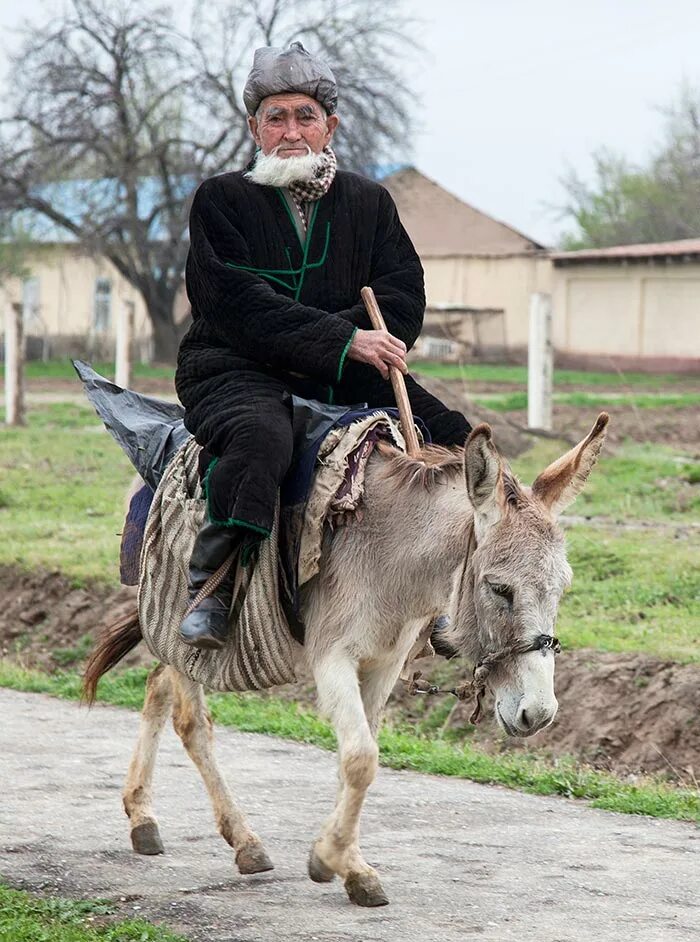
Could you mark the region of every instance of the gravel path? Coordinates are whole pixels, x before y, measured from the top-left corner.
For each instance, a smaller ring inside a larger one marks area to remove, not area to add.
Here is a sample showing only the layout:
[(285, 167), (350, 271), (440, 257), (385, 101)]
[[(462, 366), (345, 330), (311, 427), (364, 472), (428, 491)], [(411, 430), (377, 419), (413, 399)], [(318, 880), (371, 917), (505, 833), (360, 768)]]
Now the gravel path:
[(0, 875), (12, 885), (48, 893), (113, 899), (123, 916), (134, 915), (161, 922), (196, 942), (284, 942), (288, 940), (464, 942), (469, 939), (528, 942), (683, 942), (698, 938), (699, 835), (692, 825), (598, 812), (571, 801), (530, 796), (453, 779), (380, 769), (364, 818), (364, 847), (368, 860), (378, 866), (392, 905), (372, 911), (351, 906), (339, 881), (321, 887), (310, 882), (304, 872), (308, 847), (331, 803), (335, 785), (335, 757), (315, 748), (267, 737), (217, 729), (220, 761), (278, 869), (255, 877), (238, 876), (231, 852), (216, 833), (204, 789), (172, 731), (165, 734), (156, 781), (156, 807), (167, 854), (159, 857), (138, 857), (130, 851), (126, 821), (120, 806), (120, 791), (136, 733), (137, 714), (101, 705), (89, 710), (43, 696), (0, 690), (1, 728)]

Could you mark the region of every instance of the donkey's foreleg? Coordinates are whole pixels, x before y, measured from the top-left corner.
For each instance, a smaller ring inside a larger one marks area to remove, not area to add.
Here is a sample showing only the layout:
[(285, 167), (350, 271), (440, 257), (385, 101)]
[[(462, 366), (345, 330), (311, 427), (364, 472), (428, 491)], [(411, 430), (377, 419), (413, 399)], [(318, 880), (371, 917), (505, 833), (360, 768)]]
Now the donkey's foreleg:
[(272, 870), (273, 866), (259, 838), (249, 827), (243, 814), (237, 805), (219, 769), (213, 750), (213, 728), (201, 685), (177, 673), (175, 680), (175, 701), (173, 719), (175, 730), (180, 737), (186, 750), (201, 774), (211, 799), (218, 828), (222, 836), (236, 852), (236, 863), (240, 873), (249, 874)]
[(356, 663), (345, 654), (328, 657), (314, 669), (320, 707), (331, 719), (338, 739), (341, 786), (336, 807), (323, 826), (320, 836), (313, 846), (309, 863), (309, 875), (318, 882), (328, 881), (335, 872), (344, 878), (346, 889), (351, 900), (361, 905), (372, 906), (385, 905), (388, 901), (375, 870), (364, 861), (359, 846), (360, 817), (366, 793), (375, 776), (378, 763), (378, 749), (366, 718), (361, 696)]
[(151, 806), (151, 788), (159, 740), (165, 723), (171, 709), (173, 694), (171, 669), (159, 664), (147, 678), (146, 693), (137, 744), (130, 765), (123, 793), (124, 808), (130, 820), (132, 847), (138, 854), (159, 854), (164, 852), (158, 829), (158, 825)]

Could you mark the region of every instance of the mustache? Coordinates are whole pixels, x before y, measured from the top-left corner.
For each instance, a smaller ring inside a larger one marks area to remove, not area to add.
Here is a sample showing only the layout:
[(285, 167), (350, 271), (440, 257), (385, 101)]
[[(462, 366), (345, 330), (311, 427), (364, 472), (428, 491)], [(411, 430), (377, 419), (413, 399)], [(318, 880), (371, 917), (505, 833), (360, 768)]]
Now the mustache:
[(277, 156), (280, 152), (284, 152), (286, 150), (295, 150), (304, 147), (306, 148), (306, 156), (311, 155), (312, 151), (309, 145), (302, 141), (297, 144), (289, 145), (280, 144), (271, 151), (271, 156)]

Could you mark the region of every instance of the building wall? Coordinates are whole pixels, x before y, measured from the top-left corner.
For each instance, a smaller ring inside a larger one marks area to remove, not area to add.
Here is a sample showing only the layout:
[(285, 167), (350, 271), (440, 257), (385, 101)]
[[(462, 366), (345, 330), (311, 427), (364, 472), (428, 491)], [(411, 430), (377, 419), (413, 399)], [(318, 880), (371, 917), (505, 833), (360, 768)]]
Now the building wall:
[(503, 327), (497, 332), (504, 337), (504, 345), (511, 350), (527, 346), (530, 296), (534, 292), (551, 292), (551, 262), (546, 257), (515, 256), (504, 258), (450, 257), (444, 258), (424, 257), (422, 260), (425, 272), (428, 305), (457, 304), (467, 307), (504, 309)]
[(565, 353), (650, 358), (700, 359), (700, 263), (672, 264), (616, 264), (555, 267), (553, 280), (554, 342), (556, 349)]
[[(119, 313), (128, 302), (134, 305), (134, 339), (146, 345), (151, 335), (150, 323), (142, 297), (119, 273), (110, 262), (102, 257), (87, 256), (75, 248), (63, 245), (43, 247), (25, 260), (27, 279), (9, 279), (4, 285), (0, 300), (0, 317), (4, 320), (5, 313), (12, 302), (25, 303), (25, 332), (29, 338), (50, 338), (53, 349), (65, 354), (61, 344), (70, 344), (70, 338), (81, 338), (107, 350), (113, 346)], [(102, 289), (102, 306), (95, 298), (99, 279)], [(105, 298), (104, 288), (109, 285), (109, 297)]]

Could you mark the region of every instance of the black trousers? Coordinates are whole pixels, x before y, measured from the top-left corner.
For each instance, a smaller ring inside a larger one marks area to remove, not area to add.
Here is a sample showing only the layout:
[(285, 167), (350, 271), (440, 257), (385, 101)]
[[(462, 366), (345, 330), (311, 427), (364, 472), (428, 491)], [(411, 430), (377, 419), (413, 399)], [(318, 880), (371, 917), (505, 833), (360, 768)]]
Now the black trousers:
[[(293, 442), (290, 394), (329, 402), (330, 389), (312, 381), (277, 372), (242, 359), (240, 368), (188, 386), (178, 383), (178, 392), (186, 410), (185, 423), (203, 449), (200, 460), (200, 469), (207, 497), (210, 521), (225, 526), (241, 526), (266, 535), (272, 526), (278, 489), (291, 463)], [(422, 419), (435, 443), (447, 446), (464, 444), (471, 427), (462, 414), (451, 410), (407, 375), (407, 390), (414, 414)], [(396, 405), (391, 383), (384, 380), (375, 368), (364, 364), (348, 363), (342, 381), (332, 390), (332, 402), (337, 405), (365, 402), (371, 407), (386, 407)]]

